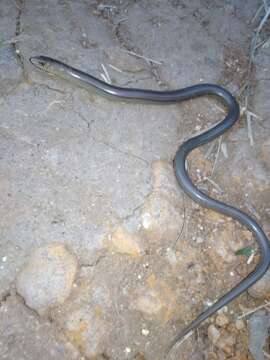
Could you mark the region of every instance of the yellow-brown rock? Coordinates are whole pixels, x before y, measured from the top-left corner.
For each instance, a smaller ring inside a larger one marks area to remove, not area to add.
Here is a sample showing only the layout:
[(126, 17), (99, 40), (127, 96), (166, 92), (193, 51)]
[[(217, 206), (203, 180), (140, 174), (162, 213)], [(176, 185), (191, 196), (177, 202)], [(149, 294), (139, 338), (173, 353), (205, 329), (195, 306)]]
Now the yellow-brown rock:
[(133, 234), (129, 233), (124, 227), (120, 226), (119, 225), (109, 237), (108, 242), (108, 246), (113, 250), (122, 254), (126, 254), (129, 255), (136, 257), (140, 256), (142, 251), (140, 245), (139, 246), (140, 240), (135, 234)]
[(139, 311), (148, 318), (158, 320), (162, 324), (167, 323), (177, 312), (178, 308), (174, 291), (162, 280), (157, 278), (153, 275), (150, 275), (146, 281), (145, 287), (141, 288), (138, 295), (134, 301), (131, 305), (131, 309)]

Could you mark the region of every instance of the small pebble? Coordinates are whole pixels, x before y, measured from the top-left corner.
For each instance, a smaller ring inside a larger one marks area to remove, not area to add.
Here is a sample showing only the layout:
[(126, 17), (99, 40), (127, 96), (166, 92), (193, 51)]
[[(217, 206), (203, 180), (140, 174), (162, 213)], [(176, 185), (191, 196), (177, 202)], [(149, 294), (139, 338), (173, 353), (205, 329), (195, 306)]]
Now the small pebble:
[(244, 321), (240, 319), (238, 319), (237, 321), (236, 319), (235, 325), (238, 331), (239, 330), (243, 330), (245, 326)]
[[(217, 311), (217, 314), (227, 313), (228, 312), (228, 308), (229, 307), (225, 306), (223, 307)], [(215, 276), (217, 276), (217, 273), (214, 273)]]
[(5, 257), (2, 257), (2, 262), (6, 262), (7, 260), (7, 256), (3, 256)]
[(216, 318), (216, 324), (221, 327), (223, 327), (229, 324), (229, 320), (227, 316), (224, 314), (223, 313), (219, 314)]
[(234, 335), (226, 331), (227, 330), (219, 331), (212, 323), (208, 328), (208, 337), (209, 339), (212, 343), (214, 345), (219, 349), (224, 352), (228, 355), (232, 355), (233, 353), (234, 346), (236, 342), (236, 339)]
[(166, 255), (167, 260), (173, 265), (174, 264), (178, 261), (177, 260), (175, 253), (171, 248), (167, 248)]
[(125, 348), (125, 353), (129, 354), (131, 351), (132, 350), (128, 347)]
[(216, 325), (211, 324), (208, 328), (208, 337), (211, 342), (215, 345), (217, 342), (220, 336), (220, 331), (214, 326)]
[(205, 300), (207, 301), (204, 301), (204, 303), (207, 307), (211, 307), (209, 306), (213, 305), (213, 302), (209, 300)]
[(143, 330), (141, 332), (143, 336), (148, 336), (149, 334), (149, 330), (145, 329), (141, 329)]
[(152, 219), (150, 213), (144, 213), (142, 217), (142, 224), (145, 229), (148, 229), (150, 227)]

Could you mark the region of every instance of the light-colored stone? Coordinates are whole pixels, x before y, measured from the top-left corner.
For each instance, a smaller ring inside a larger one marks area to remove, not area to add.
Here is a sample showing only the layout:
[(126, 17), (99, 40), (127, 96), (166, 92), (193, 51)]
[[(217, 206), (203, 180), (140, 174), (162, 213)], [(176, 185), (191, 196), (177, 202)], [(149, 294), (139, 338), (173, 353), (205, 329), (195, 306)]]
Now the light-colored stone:
[(161, 243), (164, 240), (171, 240), (171, 244), (177, 237), (177, 235), (181, 228), (182, 220), (183, 222), (182, 215), (173, 203), (169, 199), (158, 193), (153, 193), (147, 200), (145, 204), (141, 215), (142, 221), (142, 227), (147, 237), (153, 242)]
[(64, 303), (70, 294), (77, 269), (77, 262), (75, 257), (61, 244), (53, 244), (48, 246), (44, 246), (34, 251), (30, 257), (26, 265), (18, 275), (16, 282), (16, 286), (17, 292), (25, 299), (26, 305), (42, 314), (50, 308)]
[(177, 183), (173, 169), (171, 164), (163, 161), (158, 161), (153, 164), (153, 191), (147, 199), (144, 204), (141, 211), (141, 234), (152, 244), (169, 247), (171, 245), (175, 243), (181, 229), (183, 222), (183, 200), (180, 187)]
[(52, 310), (50, 314), (53, 320), (62, 330), (65, 335), (76, 348), (80, 349), (80, 352), (88, 359), (103, 359), (102, 355), (109, 355), (106, 347), (110, 337), (114, 332), (119, 314), (115, 316), (114, 311), (114, 306), (118, 306), (120, 314), (121, 308), (121, 301), (119, 298), (121, 292), (117, 287), (119, 274), (116, 272), (124, 273), (117, 267), (121, 265), (115, 259), (123, 259), (124, 261), (133, 261), (130, 257), (123, 258), (117, 254), (113, 256), (106, 256), (93, 266), (82, 266), (77, 276), (76, 286), (71, 295), (63, 305)]
[(229, 264), (237, 260), (237, 256), (235, 254), (236, 251), (244, 247), (245, 243), (243, 238), (238, 233), (235, 228), (235, 224), (232, 222), (228, 222), (218, 228), (217, 227), (217, 231), (211, 233), (210, 237), (210, 241), (213, 246), (208, 250), (211, 258), (215, 264), (219, 267), (223, 264)]
[(212, 323), (208, 328), (208, 337), (211, 342), (212, 342), (215, 346), (220, 336), (220, 332)]
[(143, 336), (148, 336), (150, 332), (148, 329), (142, 329), (141, 333), (142, 333)]
[(234, 334), (230, 333), (229, 332), (225, 330), (221, 331), (216, 328), (215, 325), (211, 324), (208, 328), (208, 337), (212, 344), (216, 346), (219, 350), (223, 351), (224, 353), (232, 355), (233, 353), (233, 348), (236, 342), (236, 338), (235, 338)]
[(224, 352), (229, 355), (232, 355), (234, 351), (234, 346), (236, 342), (236, 338), (234, 334), (223, 331), (217, 343), (217, 347)]
[(141, 287), (138, 291), (138, 295), (137, 295), (132, 303), (131, 302), (130, 308), (138, 311), (148, 318), (158, 320), (162, 324), (167, 323), (177, 313), (178, 307), (175, 294), (171, 287), (162, 280), (151, 274), (146, 280), (146, 286)]
[(152, 290), (149, 291), (148, 291), (143, 295), (142, 295), (136, 300), (134, 305), (133, 308), (145, 314), (150, 316), (158, 314), (161, 310), (162, 308), (162, 303), (160, 299), (159, 300), (159, 295), (156, 291)]
[(239, 331), (244, 329), (245, 328), (245, 324), (243, 320), (241, 319), (237, 319), (235, 323), (235, 326)]
[(140, 256), (140, 255), (142, 251), (139, 244), (140, 240), (135, 234), (131, 234), (125, 229), (121, 226), (120, 226), (116, 228), (116, 229), (109, 238), (109, 247), (112, 247), (113, 250), (118, 252), (124, 254), (130, 255), (136, 257)]
[(153, 176), (153, 189), (156, 191), (163, 193), (165, 195), (170, 196), (177, 201), (180, 197), (181, 199), (181, 191), (180, 186), (177, 181), (176, 178), (172, 163), (166, 161), (158, 160), (160, 161), (156, 161), (152, 164)]
[(171, 265), (173, 266), (177, 263), (177, 259), (175, 251), (171, 248), (167, 248), (166, 251), (166, 258)]
[(225, 314), (221, 313), (217, 315), (216, 320), (216, 324), (221, 327), (223, 327), (229, 324), (229, 320), (227, 316)]
[(68, 338), (76, 347), (81, 349), (84, 354), (90, 358), (101, 355), (104, 349), (104, 346), (102, 342), (106, 337), (108, 329), (106, 322), (103, 318), (102, 310), (97, 307), (96, 308), (88, 309), (87, 312), (85, 308), (78, 309), (77, 311), (72, 312), (67, 316), (64, 327), (65, 329), (65, 333)]

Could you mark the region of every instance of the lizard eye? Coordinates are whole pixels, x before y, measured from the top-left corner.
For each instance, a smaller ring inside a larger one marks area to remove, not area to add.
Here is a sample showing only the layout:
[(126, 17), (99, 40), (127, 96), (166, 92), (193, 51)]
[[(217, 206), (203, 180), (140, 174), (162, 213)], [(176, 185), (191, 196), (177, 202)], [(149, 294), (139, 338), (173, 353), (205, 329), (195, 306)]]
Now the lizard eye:
[(39, 57), (31, 57), (29, 60), (35, 67), (43, 69), (41, 68), (44, 68), (46, 65), (46, 61), (42, 59)]

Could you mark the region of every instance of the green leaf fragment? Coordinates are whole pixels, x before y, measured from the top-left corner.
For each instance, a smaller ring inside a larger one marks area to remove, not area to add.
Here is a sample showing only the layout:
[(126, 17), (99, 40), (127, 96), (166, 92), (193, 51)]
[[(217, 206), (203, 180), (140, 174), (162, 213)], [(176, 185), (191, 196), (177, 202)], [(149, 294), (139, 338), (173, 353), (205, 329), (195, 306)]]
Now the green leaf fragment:
[(254, 249), (251, 247), (246, 247), (242, 248), (236, 251), (235, 254), (237, 256), (243, 256), (241, 255), (248, 257), (249, 257), (254, 253)]

